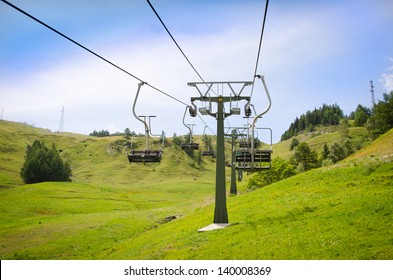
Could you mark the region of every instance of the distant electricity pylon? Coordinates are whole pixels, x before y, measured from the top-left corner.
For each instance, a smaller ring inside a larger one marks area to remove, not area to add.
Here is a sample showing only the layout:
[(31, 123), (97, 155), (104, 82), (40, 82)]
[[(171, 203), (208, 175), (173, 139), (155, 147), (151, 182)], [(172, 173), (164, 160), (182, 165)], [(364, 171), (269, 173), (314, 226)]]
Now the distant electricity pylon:
[(3, 116), (4, 110), (2, 107), (1, 112), (0, 120), (3, 120)]
[(370, 89), (372, 101), (372, 109), (375, 105), (375, 100), (374, 89), (373, 82), (371, 79), (370, 84)]
[(61, 112), (61, 116), (59, 126), (58, 133), (63, 133), (64, 127), (64, 107), (63, 105)]

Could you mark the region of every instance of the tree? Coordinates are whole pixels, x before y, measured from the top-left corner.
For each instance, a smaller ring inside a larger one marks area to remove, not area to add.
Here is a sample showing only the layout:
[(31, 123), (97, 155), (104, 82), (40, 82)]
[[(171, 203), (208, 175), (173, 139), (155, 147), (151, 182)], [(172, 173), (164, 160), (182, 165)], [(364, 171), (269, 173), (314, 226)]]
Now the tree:
[(330, 151), (326, 143), (324, 143), (323, 148), (322, 155), (322, 159), (324, 160), (328, 158), (330, 153)]
[(329, 158), (335, 163), (345, 158), (346, 156), (346, 152), (344, 147), (338, 143), (336, 142), (335, 142), (331, 145), (330, 150), (330, 154)]
[(250, 189), (252, 189), (265, 186), (283, 179), (288, 178), (296, 174), (296, 170), (294, 166), (290, 163), (281, 158), (277, 157), (278, 158), (273, 159), (271, 169), (264, 171), (255, 173), (253, 177), (249, 181), (247, 187)]
[(354, 119), (354, 126), (361, 127), (365, 126), (365, 125), (367, 121), (371, 115), (371, 111), (370, 109), (359, 104), (356, 109), (353, 115)]
[(299, 140), (297, 138), (293, 138), (293, 140), (291, 142), (290, 147), (290, 151), (294, 150), (299, 144)]
[(47, 148), (44, 143), (37, 140), (35, 140), (32, 145), (27, 145), (26, 150), (25, 161), (21, 169), (21, 176), (26, 184), (43, 182), (48, 181), (71, 181), (72, 174), (71, 169), (68, 163), (63, 161), (60, 156), (53, 143), (51, 149)]
[(288, 130), (281, 136), (281, 140), (285, 140), (289, 139), (294, 136), (299, 132), (306, 130), (311, 133), (318, 125), (338, 125), (340, 121), (344, 116), (343, 112), (337, 104), (329, 105), (323, 104), (323, 106), (318, 109), (315, 108), (313, 111), (307, 111), (306, 114), (301, 115), (299, 118), (297, 116), (291, 124)]
[(129, 139), (131, 135), (131, 132), (129, 128), (126, 128), (124, 131), (124, 137), (127, 139)]
[(339, 127), (340, 140), (342, 144), (346, 142), (346, 141), (350, 139), (349, 130), (349, 122), (347, 118), (342, 118), (340, 122)]
[(393, 128), (393, 90), (388, 94), (384, 93), (383, 97), (383, 101), (379, 101), (373, 108), (373, 113), (366, 125), (371, 135), (375, 138)]
[(93, 132), (88, 135), (91, 136), (102, 137), (106, 137), (110, 136), (110, 132), (108, 130), (104, 130), (98, 131), (94, 130)]
[(296, 147), (294, 156), (291, 159), (291, 163), (296, 166), (300, 164), (302, 164), (305, 171), (309, 170), (318, 166), (318, 160), (316, 151), (312, 151), (308, 144), (304, 142), (302, 142)]

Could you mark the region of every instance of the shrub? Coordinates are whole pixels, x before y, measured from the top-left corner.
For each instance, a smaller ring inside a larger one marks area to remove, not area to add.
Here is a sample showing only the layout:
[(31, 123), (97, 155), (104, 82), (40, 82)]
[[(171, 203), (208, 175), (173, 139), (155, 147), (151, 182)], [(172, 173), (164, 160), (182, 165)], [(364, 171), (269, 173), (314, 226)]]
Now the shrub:
[(71, 181), (72, 175), (70, 165), (66, 162), (64, 163), (55, 147), (53, 143), (51, 149), (47, 148), (44, 143), (37, 140), (35, 140), (32, 145), (27, 145), (26, 150), (25, 161), (21, 170), (21, 176), (23, 180), (26, 184), (43, 182), (48, 181)]

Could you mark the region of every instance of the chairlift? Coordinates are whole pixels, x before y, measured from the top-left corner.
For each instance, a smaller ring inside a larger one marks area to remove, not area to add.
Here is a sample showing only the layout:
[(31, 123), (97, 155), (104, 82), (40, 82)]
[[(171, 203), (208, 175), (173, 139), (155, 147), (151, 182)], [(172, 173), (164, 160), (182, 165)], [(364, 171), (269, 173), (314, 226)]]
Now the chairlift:
[[(238, 170), (242, 170), (251, 172), (269, 169), (271, 168), (271, 159), (272, 149), (254, 149), (251, 153), (251, 148), (245, 147), (247, 148), (241, 148), (235, 151), (235, 160), (237, 164), (236, 169)], [(267, 129), (271, 130), (268, 127)]]
[[(207, 150), (205, 150), (202, 152), (202, 156), (212, 156), (210, 157), (215, 158), (215, 152), (209, 148), (212, 148), (210, 147), (212, 146), (207, 143), (205, 143), (205, 145), (207, 148)], [(207, 126), (205, 126), (203, 134), (203, 138), (206, 134), (205, 134)]]
[[(237, 164), (236, 169), (239, 170), (251, 172), (259, 171), (263, 170), (267, 170), (271, 168), (271, 155), (273, 151), (272, 148), (272, 130), (269, 128), (257, 128), (255, 127), (257, 120), (269, 111), (271, 106), (271, 100), (270, 95), (268, 90), (263, 76), (256, 75), (256, 77), (260, 78), (264, 87), (269, 103), (267, 109), (261, 113), (255, 116), (252, 123), (250, 127), (251, 133), (247, 140), (239, 143), (239, 149), (235, 151), (235, 160)], [(255, 133), (257, 129), (267, 130), (270, 131), (270, 149), (258, 149), (260, 144), (259, 139), (255, 137)], [(250, 114), (252, 104), (246, 104), (245, 108), (245, 112), (246, 116)]]
[[(154, 162), (161, 162), (162, 157), (165, 138), (163, 130), (161, 135), (162, 139), (162, 145), (160, 150), (154, 150), (150, 149), (150, 136), (159, 136), (151, 134), (151, 125), (150, 118), (156, 116), (137, 116), (135, 109), (136, 104), (139, 94), (141, 86), (146, 83), (142, 82), (138, 84), (138, 88), (133, 106), (133, 113), (136, 119), (143, 123), (145, 128), (146, 145), (144, 150), (137, 150), (131, 149), (127, 154), (128, 159), (130, 163), (135, 162), (139, 163)], [(146, 118), (148, 118), (148, 123), (146, 122)]]
[(189, 142), (187, 143), (183, 143), (180, 145), (183, 150), (186, 151), (191, 151), (198, 150), (199, 148), (199, 144), (197, 143), (193, 143), (192, 140), (192, 128), (193, 124), (186, 124), (185, 122), (185, 118), (187, 111), (188, 110), (191, 116), (194, 117), (197, 115), (197, 111), (196, 106), (194, 103), (193, 106), (187, 106), (185, 112), (184, 111), (183, 122), (184, 126), (189, 129)]

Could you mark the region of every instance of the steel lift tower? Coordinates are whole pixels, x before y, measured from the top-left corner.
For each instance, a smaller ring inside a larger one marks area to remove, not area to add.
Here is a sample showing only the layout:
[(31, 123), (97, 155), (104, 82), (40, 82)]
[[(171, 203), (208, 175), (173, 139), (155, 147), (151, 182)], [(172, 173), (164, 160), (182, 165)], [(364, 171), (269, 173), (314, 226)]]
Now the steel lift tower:
[[(200, 107), (199, 112), (203, 115), (209, 115), (217, 119), (217, 124), (216, 168), (216, 179), (215, 210), (213, 224), (228, 224), (228, 216), (226, 202), (226, 185), (225, 168), (224, 125), (225, 118), (234, 114), (237, 115), (241, 114), (239, 108), (232, 107), (232, 102), (237, 102), (243, 100), (250, 101), (250, 96), (241, 96), (241, 95), (245, 87), (254, 84), (250, 81), (242, 81), (240, 82), (190, 82), (188, 85), (196, 88), (201, 96), (197, 97), (192, 97), (190, 102), (200, 101), (206, 104), (210, 104), (206, 107)], [(212, 88), (214, 84), (222, 87), (227, 86), (231, 93), (227, 96), (219, 95), (213, 96)], [(229, 112), (225, 112), (224, 107), (224, 103), (231, 103)], [(216, 112), (212, 112), (212, 102), (217, 104)], [(234, 89), (234, 84), (240, 85), (240, 89), (237, 93)], [(199, 86), (207, 86), (207, 91), (203, 92)]]

